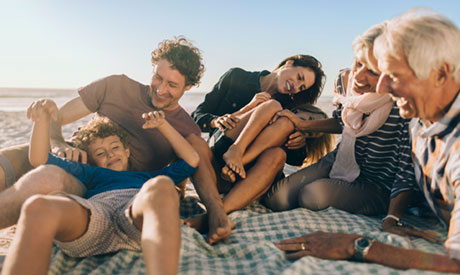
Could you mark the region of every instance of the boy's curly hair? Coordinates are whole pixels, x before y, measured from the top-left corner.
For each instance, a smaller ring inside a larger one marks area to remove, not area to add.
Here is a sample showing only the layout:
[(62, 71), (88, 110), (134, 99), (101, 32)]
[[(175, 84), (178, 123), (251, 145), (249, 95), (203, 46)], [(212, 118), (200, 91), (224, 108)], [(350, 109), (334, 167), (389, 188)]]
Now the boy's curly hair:
[(171, 40), (165, 40), (159, 43), (158, 48), (151, 52), (151, 62), (154, 67), (160, 59), (166, 59), (171, 64), (173, 68), (179, 71), (185, 78), (185, 85), (198, 85), (205, 69), (202, 61), (202, 57), (199, 49), (194, 46), (182, 35)]
[(105, 138), (111, 136), (118, 136), (124, 147), (127, 148), (128, 146), (128, 133), (119, 125), (108, 118), (103, 116), (95, 115), (90, 121), (81, 127), (73, 134), (72, 138), (72, 142), (75, 147), (85, 151), (87, 151), (89, 145), (97, 138)]

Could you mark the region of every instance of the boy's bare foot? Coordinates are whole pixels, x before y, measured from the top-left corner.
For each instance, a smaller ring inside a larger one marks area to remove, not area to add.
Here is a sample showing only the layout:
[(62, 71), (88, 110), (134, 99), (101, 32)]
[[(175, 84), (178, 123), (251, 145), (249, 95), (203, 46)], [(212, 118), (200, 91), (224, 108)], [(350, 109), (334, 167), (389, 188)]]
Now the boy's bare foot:
[(205, 214), (194, 218), (187, 219), (183, 222), (187, 225), (195, 229), (202, 234), (208, 233), (207, 242), (212, 245), (227, 237), (231, 234), (232, 230), (235, 226), (233, 222), (230, 220), (226, 214), (223, 218), (215, 216), (211, 221), (209, 214)]
[(228, 149), (223, 155), (223, 158), (228, 167), (236, 173), (242, 178), (246, 177), (244, 166), (242, 160), (242, 153), (239, 149), (237, 145), (233, 144)]
[(226, 165), (222, 168), (221, 173), (221, 178), (226, 181), (234, 183), (236, 182), (236, 176), (234, 172)]

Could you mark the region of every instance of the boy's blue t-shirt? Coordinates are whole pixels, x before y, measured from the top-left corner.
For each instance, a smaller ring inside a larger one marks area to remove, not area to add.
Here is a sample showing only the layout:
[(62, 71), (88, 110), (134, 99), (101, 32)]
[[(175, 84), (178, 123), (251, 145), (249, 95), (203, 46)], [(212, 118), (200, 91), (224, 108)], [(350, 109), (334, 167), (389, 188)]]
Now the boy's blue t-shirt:
[(175, 184), (179, 184), (193, 174), (197, 168), (191, 166), (181, 159), (158, 171), (154, 172), (124, 171), (116, 171), (104, 168), (97, 167), (77, 162), (72, 162), (62, 158), (49, 154), (47, 164), (55, 165), (63, 169), (74, 176), (84, 184), (88, 190), (84, 198), (89, 198), (100, 193), (113, 190), (136, 188), (140, 189), (147, 180), (160, 175), (164, 175), (169, 177), (173, 180)]

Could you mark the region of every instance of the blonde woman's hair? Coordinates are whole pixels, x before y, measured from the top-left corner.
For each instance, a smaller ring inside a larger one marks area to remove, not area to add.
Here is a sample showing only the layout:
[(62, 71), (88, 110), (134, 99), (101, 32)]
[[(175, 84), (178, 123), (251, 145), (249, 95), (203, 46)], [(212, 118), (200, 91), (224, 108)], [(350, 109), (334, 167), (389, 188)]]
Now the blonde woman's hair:
[[(306, 139), (306, 158), (300, 167), (306, 167), (315, 163), (324, 156), (335, 148), (336, 144), (335, 134), (324, 133), (319, 137)], [(309, 104), (304, 104), (296, 107), (293, 111), (296, 112), (307, 112), (311, 113), (320, 114), (326, 119), (329, 118), (327, 114), (319, 108), (313, 105)]]
[(352, 46), (355, 57), (362, 51), (365, 61), (372, 71), (379, 72), (378, 68), (375, 68), (373, 63), (370, 60), (369, 54), (373, 51), (374, 42), (378, 36), (382, 34), (386, 28), (387, 24), (387, 20), (383, 22), (375, 25), (370, 28), (360, 35), (354, 39)]

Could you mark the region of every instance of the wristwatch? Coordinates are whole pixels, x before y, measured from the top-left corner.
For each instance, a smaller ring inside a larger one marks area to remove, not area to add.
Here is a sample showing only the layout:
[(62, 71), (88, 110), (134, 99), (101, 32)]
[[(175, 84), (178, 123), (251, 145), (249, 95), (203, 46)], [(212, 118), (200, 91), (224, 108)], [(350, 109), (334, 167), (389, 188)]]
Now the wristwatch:
[(354, 250), (353, 259), (357, 261), (365, 261), (365, 257), (375, 240), (365, 237), (358, 237), (354, 242)]

